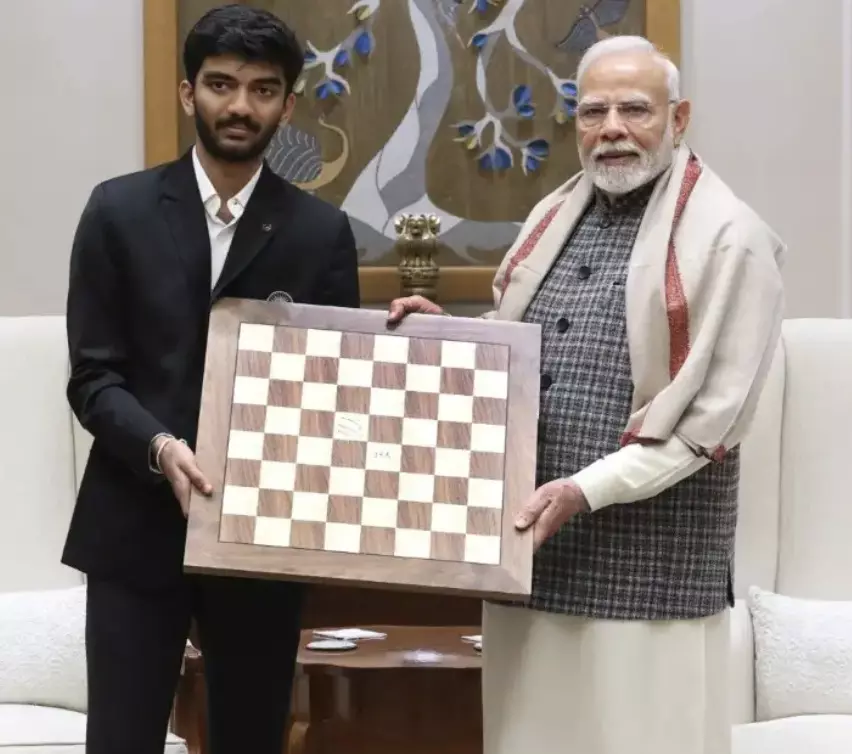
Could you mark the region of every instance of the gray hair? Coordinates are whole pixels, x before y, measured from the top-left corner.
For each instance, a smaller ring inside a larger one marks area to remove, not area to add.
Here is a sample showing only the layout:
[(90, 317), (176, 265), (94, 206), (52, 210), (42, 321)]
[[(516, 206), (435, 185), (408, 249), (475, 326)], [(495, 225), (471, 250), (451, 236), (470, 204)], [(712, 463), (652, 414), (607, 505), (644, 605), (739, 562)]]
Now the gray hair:
[(643, 37), (625, 35), (609, 37), (592, 45), (584, 54), (579, 64), (576, 79), (578, 83), (591, 65), (607, 55), (635, 52), (645, 52), (651, 54), (666, 70), (670, 100), (680, 100), (680, 73), (676, 65), (652, 43)]

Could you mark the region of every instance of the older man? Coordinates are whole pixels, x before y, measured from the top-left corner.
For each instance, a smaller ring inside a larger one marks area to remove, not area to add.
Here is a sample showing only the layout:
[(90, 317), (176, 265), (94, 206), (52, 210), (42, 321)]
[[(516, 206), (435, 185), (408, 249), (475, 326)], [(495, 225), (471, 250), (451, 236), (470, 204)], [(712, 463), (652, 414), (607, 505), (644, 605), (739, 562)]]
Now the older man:
[[(779, 335), (784, 301), (780, 268), (785, 245), (683, 142), (691, 107), (680, 98), (678, 69), (644, 39), (618, 36), (592, 46), (580, 64), (577, 133), (583, 171), (537, 204), (498, 270), (494, 281), (495, 310), (486, 317), (539, 323), (543, 332), (538, 490), (526, 504), (517, 526), (533, 526), (537, 550), (531, 599), (523, 605), (486, 605), (483, 613), (485, 746), (487, 754), (723, 754), (730, 749), (726, 674), (739, 471), (738, 447), (754, 411)], [(440, 312), (422, 298), (404, 298), (392, 303), (388, 321), (396, 322), (409, 311)]]

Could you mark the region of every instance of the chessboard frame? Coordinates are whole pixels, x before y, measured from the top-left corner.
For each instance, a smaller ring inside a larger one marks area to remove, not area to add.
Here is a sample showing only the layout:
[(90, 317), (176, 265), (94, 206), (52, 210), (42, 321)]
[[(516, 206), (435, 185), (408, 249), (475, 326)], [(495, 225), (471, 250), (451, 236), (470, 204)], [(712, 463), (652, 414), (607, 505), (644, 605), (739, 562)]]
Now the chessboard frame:
[(539, 327), (523, 323), (411, 314), (392, 330), (397, 335), (509, 345), (509, 368), (500, 565), (487, 565), (445, 560), (417, 559), (219, 542), (222, 503), (240, 327), (244, 323), (374, 334), (389, 333), (385, 312), (366, 309), (350, 309), (227, 298), (216, 303), (211, 312), (196, 455), (215, 492), (208, 498), (193, 490), (190, 506), (184, 561), (185, 572), (192, 573), (289, 580), (301, 582), (447, 594), (480, 598), (513, 599), (527, 597), (531, 590), (533, 548), (532, 531), (518, 532), (513, 523), (525, 499), (534, 491), (538, 425), (540, 334)]

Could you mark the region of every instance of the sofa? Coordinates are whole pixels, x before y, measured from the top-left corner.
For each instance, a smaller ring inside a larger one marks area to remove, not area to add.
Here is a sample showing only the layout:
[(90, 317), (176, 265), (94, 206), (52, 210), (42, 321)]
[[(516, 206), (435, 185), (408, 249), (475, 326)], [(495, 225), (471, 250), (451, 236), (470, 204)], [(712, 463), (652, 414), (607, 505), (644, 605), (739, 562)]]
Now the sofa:
[(852, 320), (802, 319), (785, 321), (782, 337), (753, 423), (740, 451), (742, 460), (738, 533), (735, 560), (735, 607), (733, 611), (730, 664), (734, 754), (845, 754), (852, 751), (852, 441), (847, 424), (852, 418)]
[[(62, 565), (59, 561), (78, 483), (91, 440), (76, 422), (64, 397), (68, 370), (64, 317), (0, 318), (0, 488), (0, 732), (0, 754), (83, 754), (85, 750), (86, 699), (85, 646), (85, 583), (80, 574)], [(185, 743), (170, 732), (165, 749), (166, 754), (188, 754)]]
[[(752, 428), (742, 448), (741, 504), (736, 559), (736, 605), (732, 613), (730, 669), (733, 754), (847, 754), (852, 751), (852, 529), (852, 445), (844, 421), (852, 416), (852, 320), (787, 320)], [(83, 750), (86, 689), (83, 636), (84, 581), (58, 561), (90, 439), (73, 418), (64, 397), (67, 366), (64, 321), (61, 317), (0, 318), (0, 482), (4, 494), (0, 512), (0, 754), (80, 754)], [(170, 733), (166, 753), (186, 752), (185, 743)]]

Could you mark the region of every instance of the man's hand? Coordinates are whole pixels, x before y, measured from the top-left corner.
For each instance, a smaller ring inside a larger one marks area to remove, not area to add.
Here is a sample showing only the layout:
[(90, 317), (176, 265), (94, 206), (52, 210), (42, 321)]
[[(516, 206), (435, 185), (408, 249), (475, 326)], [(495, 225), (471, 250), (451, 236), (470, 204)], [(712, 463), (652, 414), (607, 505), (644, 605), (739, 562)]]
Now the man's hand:
[(582, 491), (577, 484), (568, 479), (558, 479), (547, 483), (538, 488), (525, 503), (515, 523), (517, 529), (525, 530), (534, 524), (534, 546), (536, 550), (548, 539), (554, 535), (562, 525), (579, 513), (590, 511), (589, 506)]
[(203, 494), (209, 496), (212, 492), (212, 485), (208, 482), (198, 466), (194, 454), (190, 448), (182, 442), (171, 438), (163, 438), (160, 442), (165, 444), (159, 456), (160, 469), (170, 483), (184, 515), (188, 517), (191, 492), (193, 486)]
[(388, 314), (388, 324), (398, 324), (407, 315), (411, 313), (419, 313), (440, 315), (444, 313), (442, 308), (433, 302), (420, 295), (398, 298), (391, 302)]

